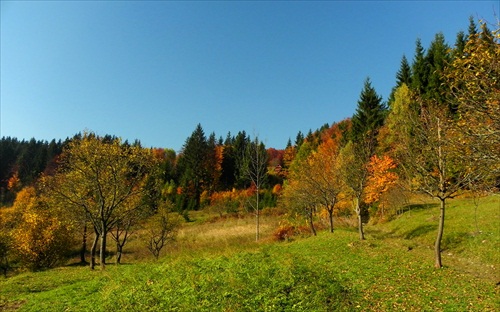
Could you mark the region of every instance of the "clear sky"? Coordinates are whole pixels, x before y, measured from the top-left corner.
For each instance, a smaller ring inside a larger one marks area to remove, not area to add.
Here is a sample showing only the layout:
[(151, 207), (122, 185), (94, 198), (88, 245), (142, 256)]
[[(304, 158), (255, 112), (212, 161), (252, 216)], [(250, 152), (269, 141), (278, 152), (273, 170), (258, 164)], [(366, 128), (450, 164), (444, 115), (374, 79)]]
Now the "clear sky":
[(403, 53), (412, 62), (417, 37), (426, 49), (436, 33), (442, 32), (450, 45), (454, 44), (457, 31), (467, 31), (469, 15), (495, 23), (499, 8), (498, 1), (391, 1), (259, 2), (67, 1), (1, 1), (1, 116), (0, 135), (28, 139), (33, 137), (41, 140), (64, 139), (84, 130), (119, 136), (130, 141), (138, 139), (146, 146), (172, 148), (178, 152), (199, 122), (207, 135), (212, 132), (225, 138), (229, 130), (234, 135), (241, 130), (264, 141), (267, 147), (284, 148), (290, 137), (293, 142), (298, 131), (307, 132), (350, 116), (354, 113), (365, 78), (370, 77), (374, 88), (386, 100), (394, 83)]

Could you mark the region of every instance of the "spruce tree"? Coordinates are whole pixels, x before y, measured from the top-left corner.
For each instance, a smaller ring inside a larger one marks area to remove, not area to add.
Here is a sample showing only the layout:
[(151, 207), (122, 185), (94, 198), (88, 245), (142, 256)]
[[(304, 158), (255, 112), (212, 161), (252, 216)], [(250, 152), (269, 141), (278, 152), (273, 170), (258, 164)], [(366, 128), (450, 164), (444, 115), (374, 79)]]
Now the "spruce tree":
[(404, 84), (409, 85), (411, 84), (411, 77), (412, 73), (411, 72), (411, 68), (407, 59), (405, 55), (402, 56), (400, 68), (396, 75), (396, 86), (399, 87), (404, 83)]
[(470, 16), (469, 18), (469, 22), (468, 33), (469, 39), (477, 34), (477, 26), (474, 20), (473, 16)]
[(300, 147), (304, 141), (304, 136), (301, 131), (299, 131), (296, 137), (295, 144), (296, 147), (299, 148), (300, 148)]
[(412, 66), (412, 70), (411, 89), (415, 91), (420, 94), (423, 94), (425, 91), (427, 86), (428, 70), (425, 57), (425, 52), (419, 37), (416, 41), (415, 53)]
[(360, 99), (358, 101), (358, 106), (355, 113), (352, 118), (352, 130), (353, 140), (356, 141), (361, 139), (367, 135), (371, 136), (375, 136), (378, 130), (383, 124), (386, 110), (381, 98), (372, 86), (369, 78), (367, 78), (364, 83), (364, 87), (360, 95)]
[(189, 200), (189, 202), (184, 205), (183, 209), (187, 208), (196, 209), (200, 208), (200, 196), (202, 192), (203, 184), (207, 177), (206, 161), (208, 156), (209, 146), (207, 139), (200, 124), (198, 124), (192, 135), (185, 141), (179, 161), (179, 167), (181, 171), (181, 183)]
[(428, 70), (428, 85), (426, 86), (425, 93), (427, 98), (431, 98), (437, 100), (441, 104), (445, 104), (445, 87), (443, 86), (442, 79), (443, 71), (447, 63), (451, 62), (449, 53), (450, 47), (446, 44), (444, 35), (441, 33), (436, 34), (434, 39), (431, 43), (426, 55), (425, 60)]
[(394, 102), (394, 95), (396, 91), (401, 85), (405, 84), (408, 86), (412, 85), (411, 84), (411, 77), (412, 79), (411, 67), (405, 55), (404, 54), (401, 60), (400, 67), (400, 68), (396, 74), (396, 85), (391, 91), (388, 102), (389, 107), (392, 107), (392, 103)]
[(467, 40), (464, 32), (462, 31), (461, 31), (457, 33), (455, 44), (455, 47), (453, 51), (453, 56), (454, 58), (458, 57), (462, 57)]

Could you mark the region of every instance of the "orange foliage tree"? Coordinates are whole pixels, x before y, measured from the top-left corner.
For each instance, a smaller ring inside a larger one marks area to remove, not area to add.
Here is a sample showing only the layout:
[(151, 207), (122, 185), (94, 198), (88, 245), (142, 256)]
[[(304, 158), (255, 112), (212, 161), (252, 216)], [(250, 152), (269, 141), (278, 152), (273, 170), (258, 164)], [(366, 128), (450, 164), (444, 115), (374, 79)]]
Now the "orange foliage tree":
[(365, 192), (365, 197), (364, 199), (365, 203), (370, 204), (378, 202), (381, 207), (380, 213), (383, 215), (383, 210), (385, 202), (383, 195), (391, 189), (396, 183), (398, 179), (398, 175), (394, 170), (397, 166), (395, 162), (391, 157), (384, 155), (382, 157), (372, 156), (368, 165), (368, 169), (369, 175)]

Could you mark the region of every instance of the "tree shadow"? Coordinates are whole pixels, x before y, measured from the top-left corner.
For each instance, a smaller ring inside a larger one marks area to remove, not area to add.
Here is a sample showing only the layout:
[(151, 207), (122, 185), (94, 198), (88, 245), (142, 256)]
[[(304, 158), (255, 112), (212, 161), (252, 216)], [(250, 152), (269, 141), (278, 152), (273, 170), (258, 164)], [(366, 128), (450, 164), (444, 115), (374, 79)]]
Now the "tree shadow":
[(394, 238), (398, 236), (396, 233), (398, 232), (399, 228), (400, 227), (397, 227), (389, 231), (385, 231), (378, 229), (368, 229), (367, 228), (366, 233), (372, 236), (377, 239)]
[(416, 211), (425, 210), (433, 208), (436, 208), (440, 205), (437, 203), (424, 203), (420, 204), (411, 204), (404, 206), (399, 209), (398, 208), (397, 215), (402, 214), (406, 212)]
[(421, 225), (409, 231), (404, 234), (404, 239), (412, 239), (425, 234), (429, 232), (434, 231), (437, 229), (437, 225)]
[(464, 241), (465, 241), (471, 236), (470, 233), (464, 232), (454, 232), (448, 234), (443, 237), (442, 248), (442, 250), (454, 249), (462, 247)]

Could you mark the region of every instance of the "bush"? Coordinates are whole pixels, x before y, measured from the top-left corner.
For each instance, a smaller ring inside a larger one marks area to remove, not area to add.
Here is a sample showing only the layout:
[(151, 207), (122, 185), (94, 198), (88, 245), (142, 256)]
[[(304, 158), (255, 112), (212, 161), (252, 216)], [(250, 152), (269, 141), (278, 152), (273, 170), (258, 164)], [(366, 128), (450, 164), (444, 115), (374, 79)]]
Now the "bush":
[(12, 231), (12, 244), (16, 254), (23, 266), (31, 270), (35, 270), (53, 267), (59, 263), (68, 255), (69, 249), (74, 243), (72, 228), (70, 224), (65, 222), (57, 212), (57, 209), (50, 209), (46, 203), (37, 196), (33, 188), (28, 188), (19, 192), (13, 207), (20, 216), (17, 225)]
[(295, 235), (296, 227), (288, 223), (283, 223), (285, 224), (281, 224), (273, 233), (273, 236), (274, 240), (279, 241), (288, 241), (291, 237)]

